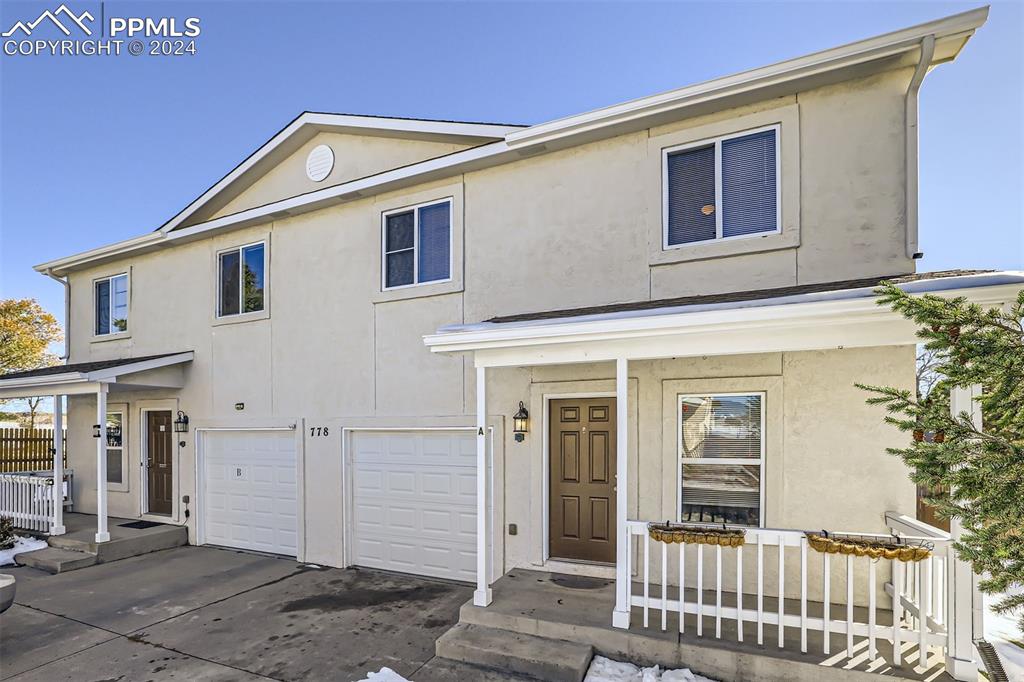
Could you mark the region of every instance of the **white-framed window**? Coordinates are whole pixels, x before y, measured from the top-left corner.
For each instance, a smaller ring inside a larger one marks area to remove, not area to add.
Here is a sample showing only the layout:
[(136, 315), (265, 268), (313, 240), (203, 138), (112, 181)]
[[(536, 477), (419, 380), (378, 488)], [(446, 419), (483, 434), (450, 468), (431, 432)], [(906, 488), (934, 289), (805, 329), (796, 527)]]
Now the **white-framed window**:
[(677, 402), (678, 450), (679, 517), (681, 521), (737, 524), (759, 527), (764, 525), (765, 394), (761, 392), (740, 393), (680, 394)]
[(108, 410), (106, 417), (107, 456), (106, 481), (108, 489), (123, 491), (128, 491), (128, 471), (126, 446), (127, 438), (127, 429), (126, 410), (119, 408), (114, 410)]
[(452, 268), (452, 199), (433, 201), (382, 213), (382, 291), (424, 284), (450, 281)]
[(115, 275), (94, 280), (94, 332), (96, 336), (125, 333), (128, 329), (129, 302), (128, 273)]
[(781, 232), (781, 206), (780, 193), (781, 173), (780, 126), (776, 124), (743, 132), (664, 149), (662, 160), (663, 192), (663, 249), (669, 249), (710, 242), (757, 237)]
[(217, 256), (217, 317), (223, 317), (263, 311), (265, 309), (267, 248), (266, 242), (255, 243), (220, 251)]

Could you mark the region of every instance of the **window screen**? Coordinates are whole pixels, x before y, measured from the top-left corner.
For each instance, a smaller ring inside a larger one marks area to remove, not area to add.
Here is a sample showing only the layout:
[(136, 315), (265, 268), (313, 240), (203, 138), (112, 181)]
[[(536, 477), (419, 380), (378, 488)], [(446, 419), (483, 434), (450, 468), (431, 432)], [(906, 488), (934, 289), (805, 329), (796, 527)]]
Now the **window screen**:
[(266, 247), (264, 243), (259, 243), (224, 252), (219, 255), (218, 316), (225, 316), (262, 311), (265, 307), (265, 281)]
[(771, 130), (747, 136), (722, 141), (722, 208), (723, 236), (727, 237), (775, 231), (777, 221), (777, 204), (776, 151), (775, 130)]
[(103, 335), (128, 331), (128, 278), (127, 273), (95, 281), (94, 287), (95, 317), (95, 335)]
[(710, 240), (716, 238), (715, 161), (715, 147), (710, 147), (673, 153), (668, 156), (668, 244), (673, 245)]

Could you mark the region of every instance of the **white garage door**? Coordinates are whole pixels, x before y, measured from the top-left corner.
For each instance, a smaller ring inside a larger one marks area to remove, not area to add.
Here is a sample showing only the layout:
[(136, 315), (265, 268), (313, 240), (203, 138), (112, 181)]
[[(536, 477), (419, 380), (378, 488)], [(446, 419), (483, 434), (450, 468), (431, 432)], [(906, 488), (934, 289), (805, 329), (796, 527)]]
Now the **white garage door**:
[(297, 486), (295, 433), (290, 430), (276, 431), (209, 431), (204, 434), (202, 471), (204, 503), (201, 511), (205, 543), (293, 556), (297, 556)]
[(353, 563), (362, 566), (467, 581), (475, 581), (476, 533), (476, 436), (470, 431), (405, 431), (399, 432), (354, 432), (351, 440), (353, 493)]

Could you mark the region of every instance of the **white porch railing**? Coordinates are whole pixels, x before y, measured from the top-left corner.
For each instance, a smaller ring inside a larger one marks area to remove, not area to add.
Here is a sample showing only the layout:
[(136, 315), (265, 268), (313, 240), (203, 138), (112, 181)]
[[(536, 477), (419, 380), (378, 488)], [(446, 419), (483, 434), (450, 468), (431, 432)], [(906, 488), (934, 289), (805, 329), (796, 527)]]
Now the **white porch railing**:
[[(55, 504), (65, 504), (70, 497), (67, 493), (71, 488), (71, 470), (65, 472), (64, 485), (56, 486), (51, 472), (0, 473), (0, 517), (10, 518), (16, 528), (43, 533), (49, 533), (55, 517)], [(52, 475), (39, 475), (48, 473)]]
[[(744, 625), (755, 630), (757, 645), (764, 645), (764, 626), (776, 626), (777, 647), (786, 647), (786, 634), (798, 631), (800, 651), (808, 652), (808, 631), (822, 632), (822, 653), (830, 655), (831, 635), (845, 635), (845, 657), (853, 659), (866, 640), (868, 661), (877, 659), (879, 638), (893, 643), (893, 666), (900, 666), (904, 643), (918, 646), (919, 664), (928, 662), (931, 647), (944, 649), (948, 643), (944, 617), (949, 611), (945, 575), (951, 552), (949, 539), (934, 536), (902, 537), (934, 543), (932, 557), (916, 563), (823, 554), (810, 549), (803, 531), (746, 528), (746, 544), (744, 548), (662, 543), (649, 538), (646, 521), (627, 521), (630, 543), (638, 540), (638, 583), (630, 585), (630, 606), (642, 608), (642, 627), (650, 627), (651, 612), (660, 617), (660, 629), (668, 630), (668, 612), (695, 615), (696, 636), (704, 636), (705, 619), (714, 619), (714, 637), (722, 638), (722, 621), (734, 621), (737, 641), (744, 641)], [(883, 586), (889, 597), (881, 607), (877, 602), (878, 566), (883, 562), (889, 566), (893, 580)], [(867, 573), (866, 608), (855, 601), (855, 582)], [(787, 580), (786, 564), (798, 566), (799, 575)], [(891, 612), (891, 622), (879, 623), (879, 611)], [(756, 566), (744, 573), (744, 553)], [(687, 586), (689, 590), (670, 590), (669, 582)], [(678, 617), (679, 633), (686, 632), (685, 618)], [(813, 590), (820, 600), (808, 600), (809, 584)], [(833, 568), (845, 576), (845, 580), (835, 580)], [(723, 582), (723, 569), (735, 575)], [(679, 575), (669, 575), (670, 561)], [(723, 604), (723, 592), (727, 594), (730, 605)], [(774, 548), (766, 559), (765, 547)], [(816, 615), (809, 615), (809, 602)], [(696, 575), (686, 576), (687, 569)]]

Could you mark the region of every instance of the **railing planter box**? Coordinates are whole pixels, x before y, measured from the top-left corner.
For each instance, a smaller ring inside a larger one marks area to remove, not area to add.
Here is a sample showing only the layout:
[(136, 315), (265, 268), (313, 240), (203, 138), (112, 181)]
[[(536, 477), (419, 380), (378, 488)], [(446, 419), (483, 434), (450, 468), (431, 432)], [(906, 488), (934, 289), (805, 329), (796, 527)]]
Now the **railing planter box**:
[(667, 521), (662, 524), (652, 522), (648, 524), (648, 534), (651, 539), (662, 543), (675, 544), (683, 543), (711, 545), (729, 547), (739, 547), (745, 544), (745, 530), (736, 528), (730, 529), (724, 526), (711, 526), (700, 524), (674, 524)]

